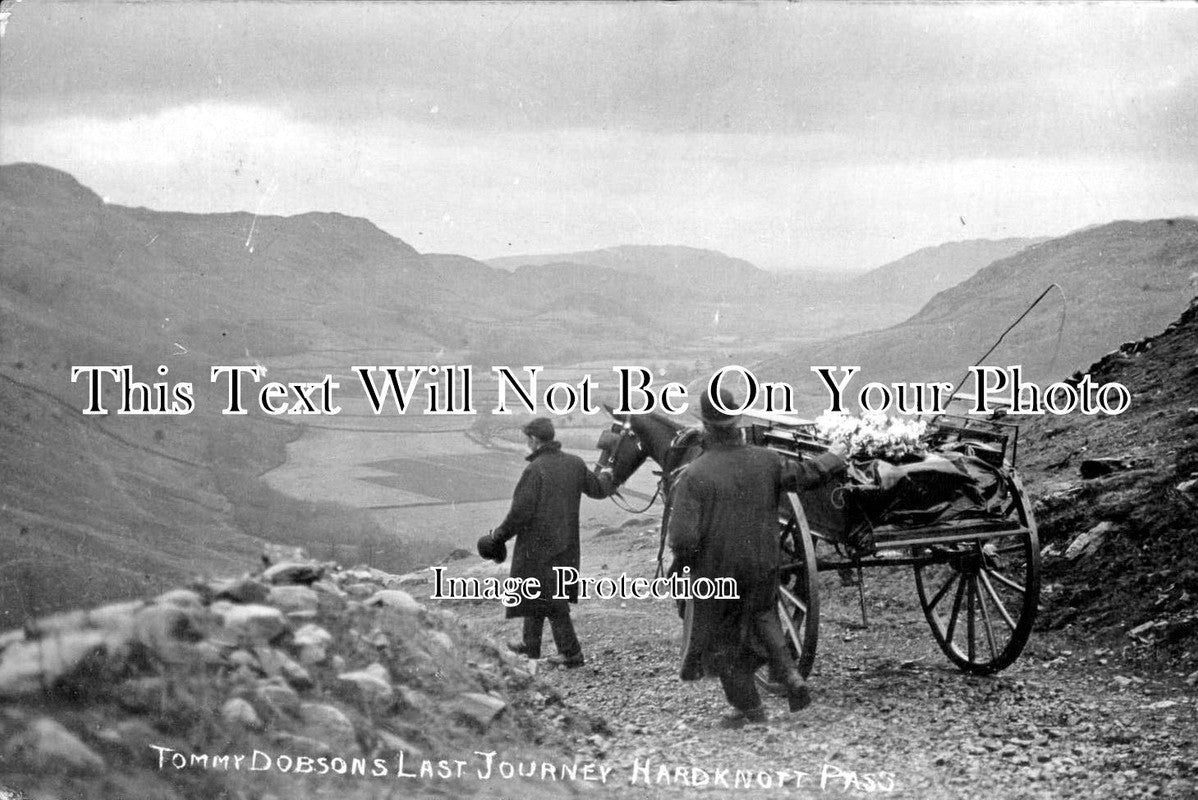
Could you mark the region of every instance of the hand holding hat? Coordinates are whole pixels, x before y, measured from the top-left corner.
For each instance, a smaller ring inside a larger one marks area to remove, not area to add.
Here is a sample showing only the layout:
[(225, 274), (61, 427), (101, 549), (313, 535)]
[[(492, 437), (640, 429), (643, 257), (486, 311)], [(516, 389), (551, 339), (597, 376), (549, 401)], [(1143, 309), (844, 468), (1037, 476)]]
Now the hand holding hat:
[(506, 544), (502, 541), (496, 539), (493, 531), (479, 538), (477, 545), (477, 550), (480, 556), (486, 559), (491, 560), (497, 563), (502, 563), (506, 560), (507, 554)]

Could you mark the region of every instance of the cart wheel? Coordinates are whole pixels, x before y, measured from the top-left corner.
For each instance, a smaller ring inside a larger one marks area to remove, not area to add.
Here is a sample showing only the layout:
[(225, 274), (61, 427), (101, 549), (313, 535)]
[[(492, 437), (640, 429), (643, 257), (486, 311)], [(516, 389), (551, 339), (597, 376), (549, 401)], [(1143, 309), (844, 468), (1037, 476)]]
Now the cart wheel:
[[(787, 643), (800, 674), (805, 678), (810, 675), (815, 659), (819, 622), (818, 574), (814, 540), (797, 494), (788, 492), (779, 511), (781, 562), (777, 611)], [(761, 667), (756, 674), (758, 685), (773, 694), (785, 694), (785, 687), (770, 680), (768, 667)]]
[(1029, 638), (1037, 609), (1040, 584), (1040, 557), (1036, 525), (1018, 478), (1013, 475), (1010, 487), (1011, 496), (1009, 514), (1013, 527), (1010, 533), (993, 534), (974, 540), (931, 546), (923, 553), (925, 560), (915, 565), (915, 579), (920, 602), (937, 643), (947, 656), (964, 671), (974, 674), (990, 674), (1004, 669), (1016, 660)]

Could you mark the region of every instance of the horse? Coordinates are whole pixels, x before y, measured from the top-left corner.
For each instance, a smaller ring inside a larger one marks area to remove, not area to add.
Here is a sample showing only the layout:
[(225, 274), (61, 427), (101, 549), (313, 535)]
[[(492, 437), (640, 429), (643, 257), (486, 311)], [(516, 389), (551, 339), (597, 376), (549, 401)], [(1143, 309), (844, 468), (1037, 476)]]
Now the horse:
[(663, 515), (656, 576), (662, 576), (666, 532), (669, 518), (671, 491), (682, 469), (701, 452), (702, 432), (697, 428), (688, 428), (676, 421), (656, 412), (645, 414), (616, 414), (610, 406), (605, 406), (615, 421), (610, 429), (602, 434), (597, 445), (601, 452), (599, 464), (612, 470), (612, 484), (617, 487), (623, 485), (647, 460), (652, 459), (658, 466), (659, 482), (655, 493), (641, 513), (648, 510), (660, 495), (663, 502)]
[[(658, 466), (659, 483), (654, 496), (645, 507), (636, 513), (647, 511), (659, 495), (664, 499), (656, 578), (665, 574), (664, 555), (671, 503), (671, 493), (685, 467), (702, 452), (704, 439), (702, 428), (686, 426), (657, 412), (642, 414), (618, 414), (604, 405), (615, 421), (609, 430), (600, 435), (597, 445), (600, 452), (599, 467), (612, 469), (612, 483), (618, 488), (648, 460), (652, 459)], [(778, 611), (788, 643), (801, 673), (806, 677), (810, 672), (814, 661), (819, 615), (818, 593), (812, 591), (816, 570), (814, 549), (809, 535), (800, 536), (799, 529), (806, 528), (806, 517), (792, 492), (779, 509), (779, 531), (783, 562), (783, 584), (780, 588)], [(768, 671), (762, 667), (757, 676), (759, 686), (774, 694), (784, 694), (784, 686), (768, 678)]]

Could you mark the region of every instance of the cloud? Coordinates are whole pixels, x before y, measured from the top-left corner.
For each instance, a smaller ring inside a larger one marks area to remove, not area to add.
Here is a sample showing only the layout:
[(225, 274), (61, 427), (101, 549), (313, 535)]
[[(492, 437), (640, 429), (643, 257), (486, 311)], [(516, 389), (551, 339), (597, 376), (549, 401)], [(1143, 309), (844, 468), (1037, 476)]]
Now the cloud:
[(263, 208), (268, 214), (330, 209), (367, 217), (419, 248), (487, 256), (513, 252), (573, 250), (624, 242), (681, 243), (718, 249), (763, 263), (871, 266), (944, 239), (1053, 233), (1110, 218), (1195, 213), (1194, 135), (1198, 122), (1198, 13), (1168, 5), (946, 4), (420, 4), (171, 3), (29, 6), (11, 23), (0, 58), (0, 154), (65, 168), (116, 202), (191, 211)]
[(953, 239), (1062, 232), (1097, 220), (1175, 213), (1198, 207), (1198, 166), (1183, 170), (1150, 162), (1104, 159), (1045, 159), (857, 160), (844, 153), (837, 138), (826, 135), (695, 134), (579, 129), (532, 132), (446, 130), (431, 124), (324, 125), (268, 108), (242, 105), (199, 104), (118, 120), (79, 116), (4, 126), (0, 141), (6, 156), (64, 167), (115, 203), (197, 212), (259, 209), (268, 215), (330, 210), (366, 217), (423, 251), (456, 252), (481, 257), (532, 251), (570, 251), (623, 243), (687, 244), (717, 249), (770, 266), (802, 264), (872, 266), (928, 244)]

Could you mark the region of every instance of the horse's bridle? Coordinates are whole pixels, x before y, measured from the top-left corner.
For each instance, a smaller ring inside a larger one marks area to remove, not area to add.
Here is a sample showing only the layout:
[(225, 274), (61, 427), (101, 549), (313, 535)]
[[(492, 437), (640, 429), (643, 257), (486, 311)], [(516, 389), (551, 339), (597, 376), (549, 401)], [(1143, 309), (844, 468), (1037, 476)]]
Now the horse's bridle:
[[(618, 437), (609, 448), (604, 449), (598, 463), (600, 467), (610, 466), (612, 456), (617, 450), (625, 439), (630, 438), (637, 449), (638, 454), (645, 455), (645, 449), (642, 439), (631, 426), (631, 420), (621, 422), (614, 422), (609, 431)], [(645, 513), (656, 501), (662, 490), (663, 479), (659, 479), (656, 490), (646, 506), (639, 510), (634, 509), (624, 500), (618, 491), (610, 496), (615, 505), (627, 513), (638, 514)]]

